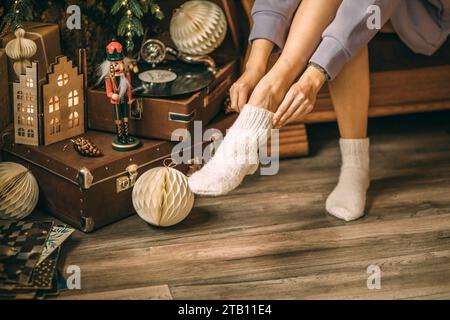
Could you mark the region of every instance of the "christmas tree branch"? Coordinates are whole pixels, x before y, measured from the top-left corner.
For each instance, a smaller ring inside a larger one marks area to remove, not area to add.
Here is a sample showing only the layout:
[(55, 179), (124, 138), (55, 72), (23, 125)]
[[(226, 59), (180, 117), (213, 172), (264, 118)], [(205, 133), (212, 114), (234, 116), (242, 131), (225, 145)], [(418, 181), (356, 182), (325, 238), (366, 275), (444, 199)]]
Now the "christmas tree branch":
[(162, 20), (164, 16), (158, 4), (156, 4), (155, 0), (140, 0), (139, 2), (136, 0), (116, 0), (111, 9), (111, 13), (115, 15), (122, 13), (122, 17), (119, 23), (117, 31), (118, 35), (125, 37), (127, 50), (130, 54), (134, 49), (134, 37), (142, 37), (144, 34), (144, 28), (141, 20), (143, 16), (149, 12), (157, 18)]
[(10, 9), (4, 18), (4, 23), (10, 25), (11, 30), (15, 31), (18, 27), (22, 26), (23, 22), (28, 21), (32, 19), (32, 13), (31, 0), (14, 0), (14, 1)]

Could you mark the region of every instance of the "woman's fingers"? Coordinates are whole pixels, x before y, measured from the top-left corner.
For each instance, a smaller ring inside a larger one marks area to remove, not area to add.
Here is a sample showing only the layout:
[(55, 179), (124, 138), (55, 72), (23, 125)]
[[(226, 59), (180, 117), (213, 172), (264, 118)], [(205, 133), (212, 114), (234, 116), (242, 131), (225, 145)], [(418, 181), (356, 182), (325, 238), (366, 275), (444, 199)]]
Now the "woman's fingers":
[(314, 105), (309, 102), (311, 101), (307, 100), (296, 110), (296, 112), (284, 123), (287, 124), (302, 118), (308, 114), (312, 112)]
[(231, 109), (238, 111), (238, 101), (239, 97), (238, 88), (236, 84), (234, 84), (230, 89), (230, 93)]
[(287, 111), (293, 102), (295, 98), (295, 94), (290, 90), (289, 90), (279, 107), (275, 114), (273, 118), (273, 127), (279, 127), (280, 121), (283, 116)]
[(249, 95), (249, 91), (250, 93), (248, 86), (239, 83), (235, 83), (230, 89), (230, 94), (231, 108), (239, 113), (243, 107), (248, 101)]
[(280, 120), (280, 126), (284, 126), (288, 121), (298, 110), (303, 104), (305, 100), (305, 95), (304, 97), (303, 93), (298, 93), (295, 98), (288, 110), (282, 117)]
[(245, 86), (241, 86), (238, 93), (238, 102), (237, 104), (238, 112), (242, 112), (241, 111), (244, 106), (248, 101), (249, 95), (249, 89)]

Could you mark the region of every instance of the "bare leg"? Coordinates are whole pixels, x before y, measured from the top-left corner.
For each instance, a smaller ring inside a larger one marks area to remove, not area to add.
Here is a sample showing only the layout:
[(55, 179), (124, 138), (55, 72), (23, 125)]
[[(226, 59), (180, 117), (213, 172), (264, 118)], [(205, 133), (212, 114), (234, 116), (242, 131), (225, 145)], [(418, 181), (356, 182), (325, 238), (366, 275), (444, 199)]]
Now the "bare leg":
[(329, 87), (339, 126), (340, 134), (343, 139), (363, 139), (367, 137), (368, 110), (369, 104), (370, 87), (368, 51), (367, 46), (346, 65), (337, 78), (333, 81), (329, 82)]
[(303, 0), (294, 18), (286, 44), (280, 57), (276, 64), (260, 82), (255, 89), (248, 104), (273, 111), (277, 111), (276, 110), (292, 84), (300, 74), (305, 67), (310, 58), (321, 41), (321, 36), (326, 27), (332, 22), (340, 5), (343, 0)]
[(341, 136), (340, 144), (342, 159), (342, 166), (338, 184), (326, 201), (326, 208), (329, 213), (341, 219), (348, 221), (360, 218), (364, 213), (366, 193), (370, 183), (369, 166), (369, 141), (367, 135), (368, 112), (370, 87), (368, 53), (367, 46), (361, 52), (350, 61), (335, 80), (329, 83), (330, 91), (337, 117)]

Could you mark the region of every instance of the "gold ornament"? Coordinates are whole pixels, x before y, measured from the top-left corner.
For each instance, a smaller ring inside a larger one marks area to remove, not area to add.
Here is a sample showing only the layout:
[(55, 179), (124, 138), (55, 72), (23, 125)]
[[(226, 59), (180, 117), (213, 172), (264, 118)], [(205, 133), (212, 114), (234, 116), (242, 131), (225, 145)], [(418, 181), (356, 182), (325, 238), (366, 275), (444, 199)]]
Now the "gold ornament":
[(158, 167), (148, 171), (138, 179), (133, 190), (133, 204), (136, 211), (141, 218), (148, 223), (157, 226), (166, 227), (174, 225), (185, 219), (192, 209), (194, 204), (194, 196), (189, 188), (186, 176), (178, 170), (167, 167)]
[(170, 23), (170, 34), (173, 41), (179, 51), (193, 55), (206, 55), (212, 52), (220, 46), (224, 40), (227, 32), (227, 19), (222, 9), (216, 4), (210, 1), (205, 1), (193, 0), (185, 3), (175, 11)]
[(0, 219), (22, 219), (32, 213), (38, 203), (39, 195), (39, 190), (37, 182), (35, 178), (28, 169), (19, 164), (8, 162), (0, 163)]
[(14, 64), (14, 69), (17, 75), (24, 74), (26, 67), (31, 67), (31, 63), (29, 59), (35, 55), (37, 51), (37, 47), (34, 41), (25, 38), (26, 31), (22, 28), (18, 28), (15, 32), (16, 39), (11, 40), (6, 46), (5, 50), (8, 57), (15, 61)]

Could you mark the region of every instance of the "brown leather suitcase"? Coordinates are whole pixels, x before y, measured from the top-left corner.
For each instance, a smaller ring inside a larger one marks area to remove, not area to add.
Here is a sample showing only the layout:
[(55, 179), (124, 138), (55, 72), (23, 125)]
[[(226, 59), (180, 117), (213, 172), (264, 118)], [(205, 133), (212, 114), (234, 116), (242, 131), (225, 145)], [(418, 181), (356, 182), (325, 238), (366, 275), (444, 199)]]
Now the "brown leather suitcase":
[[(130, 119), (130, 133), (139, 137), (170, 140), (172, 132), (177, 129), (187, 129), (192, 132), (194, 121), (202, 121), (203, 125), (207, 125), (223, 108), (231, 86), (239, 75), (242, 55), (244, 45), (240, 36), (240, 29), (247, 24), (242, 21), (243, 10), (239, 8), (239, 2), (226, 0), (212, 0), (222, 7), (227, 18), (228, 24), (228, 32), (222, 45), (211, 55), (216, 61), (219, 68), (214, 81), (206, 88), (198, 92), (182, 97), (166, 98), (162, 99), (152, 98), (143, 98), (136, 95), (136, 101), (132, 108)], [(90, 88), (87, 93), (88, 109), (88, 129), (114, 132), (113, 119), (110, 102), (102, 88)], [(170, 38), (169, 27), (171, 13), (185, 1), (181, 0), (167, 0), (160, 3), (161, 8), (167, 16), (160, 28), (166, 31), (154, 36), (169, 46), (175, 47)]]
[[(17, 144), (7, 140), (2, 150), (3, 160), (20, 163), (30, 169), (36, 178), (40, 188), (40, 208), (61, 220), (85, 232), (89, 232), (134, 214), (134, 209), (132, 203), (132, 187), (141, 174), (154, 167), (163, 165), (164, 161), (172, 158), (172, 150), (176, 143), (166, 141), (144, 140), (142, 148), (128, 153), (117, 152), (112, 150), (111, 145), (114, 135), (107, 133), (89, 131), (84, 135), (97, 145), (104, 153), (103, 157), (97, 158), (84, 158), (74, 151), (71, 142), (67, 140), (48, 146), (33, 147)], [(221, 116), (208, 127), (218, 129), (224, 132), (235, 121), (235, 116)], [(183, 172), (187, 172), (189, 165), (185, 164), (176, 167)], [(206, 146), (207, 142), (203, 142), (202, 147)]]

